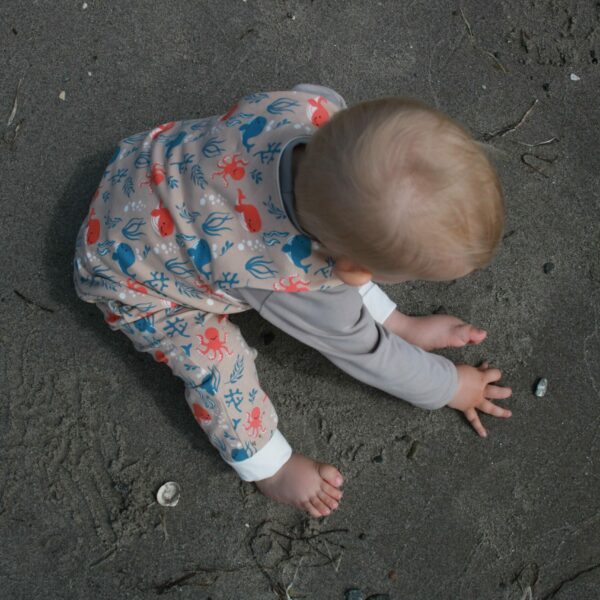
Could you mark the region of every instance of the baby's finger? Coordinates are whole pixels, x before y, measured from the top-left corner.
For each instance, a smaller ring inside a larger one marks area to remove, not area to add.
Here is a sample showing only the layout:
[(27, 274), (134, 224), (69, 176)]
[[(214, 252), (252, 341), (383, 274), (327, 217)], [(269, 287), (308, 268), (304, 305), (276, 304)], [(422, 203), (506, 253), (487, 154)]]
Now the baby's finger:
[(487, 383), (501, 379), (503, 373), (499, 370), (501, 369), (493, 368), (489, 368), (485, 373), (484, 381)]
[(476, 367), (480, 370), (485, 371), (487, 370), (489, 365), (488, 361), (484, 361), (479, 367)]
[(488, 414), (498, 417), (502, 417), (506, 418), (512, 416), (512, 412), (510, 410), (502, 408), (487, 400), (485, 400), (482, 404), (478, 406), (478, 409)]
[(471, 409), (466, 410), (464, 414), (473, 427), (481, 437), (487, 437), (487, 433), (480, 420), (475, 409), (471, 407)]
[(492, 384), (490, 384), (485, 387), (484, 394), (485, 398), (494, 399), (506, 399), (512, 395), (512, 390), (510, 387), (506, 387)]

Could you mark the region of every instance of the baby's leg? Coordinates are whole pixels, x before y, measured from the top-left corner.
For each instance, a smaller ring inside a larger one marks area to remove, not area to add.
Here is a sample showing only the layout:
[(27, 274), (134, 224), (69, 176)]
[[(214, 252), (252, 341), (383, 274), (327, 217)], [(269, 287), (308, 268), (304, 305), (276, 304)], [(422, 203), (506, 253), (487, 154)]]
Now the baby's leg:
[[(237, 326), (230, 322), (226, 316), (181, 307), (175, 310), (163, 310), (128, 324), (113, 322), (110, 328), (122, 330), (133, 342), (137, 350), (150, 353), (156, 361), (167, 364), (175, 374), (184, 381), (186, 399), (198, 423), (226, 462), (236, 470), (242, 479), (256, 481), (259, 488), (268, 497), (306, 510), (314, 516), (328, 514), (332, 508), (336, 508), (342, 493), (336, 488), (341, 484), (341, 476), (335, 467), (313, 461), (298, 454), (291, 455), (291, 449), (277, 429), (277, 414), (268, 396), (260, 387), (254, 363), (255, 351), (246, 345)], [(99, 304), (106, 316), (108, 307)]]

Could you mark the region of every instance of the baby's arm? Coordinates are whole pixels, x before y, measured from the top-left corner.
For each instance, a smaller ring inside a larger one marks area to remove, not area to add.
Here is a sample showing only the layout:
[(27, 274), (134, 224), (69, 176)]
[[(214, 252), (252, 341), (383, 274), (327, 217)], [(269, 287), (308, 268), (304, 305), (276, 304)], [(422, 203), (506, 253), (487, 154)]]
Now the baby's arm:
[(393, 334), (376, 321), (363, 304), (363, 299), (355, 287), (342, 285), (323, 291), (289, 294), (246, 288), (235, 288), (235, 293), (254, 308), (266, 319), (287, 333), (319, 351), (340, 368), (359, 380), (423, 408), (435, 409), (445, 405), (452, 399), (458, 388), (457, 370), (453, 363), (444, 357), (426, 352)]
[(444, 357), (426, 352), (391, 333), (382, 324), (393, 305), (383, 292), (360, 296), (353, 287), (343, 285), (321, 292), (286, 294), (253, 289), (236, 289), (237, 293), (257, 310), (262, 316), (287, 333), (318, 350), (339, 367), (359, 380), (423, 408), (432, 409), (447, 405), (463, 412), (476, 431), (485, 438), (486, 433), (478, 417), (476, 409), (495, 416), (510, 417), (511, 412), (493, 404), (489, 399), (503, 399), (511, 395), (511, 389), (490, 384), (501, 377), (499, 369), (491, 369), (485, 364), (477, 369), (468, 365), (455, 365)]

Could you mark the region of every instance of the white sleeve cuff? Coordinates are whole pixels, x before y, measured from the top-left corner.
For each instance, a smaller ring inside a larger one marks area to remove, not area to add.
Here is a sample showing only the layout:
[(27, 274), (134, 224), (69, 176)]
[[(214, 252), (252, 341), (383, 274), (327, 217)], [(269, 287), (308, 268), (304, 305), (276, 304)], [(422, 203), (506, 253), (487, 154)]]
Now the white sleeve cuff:
[(324, 86), (313, 84), (297, 84), (291, 89), (293, 90), (310, 94), (320, 95), (325, 97), (329, 100), (340, 106), (344, 109), (348, 107), (343, 97), (330, 88)]
[(357, 288), (362, 297), (363, 303), (366, 307), (374, 319), (378, 323), (383, 324), (397, 306), (378, 285), (371, 281)]
[(277, 428), (273, 434), (270, 440), (257, 452), (249, 458), (238, 462), (232, 462), (226, 461), (238, 474), (243, 481), (256, 481), (267, 478), (275, 474), (289, 459), (292, 453), (292, 448)]

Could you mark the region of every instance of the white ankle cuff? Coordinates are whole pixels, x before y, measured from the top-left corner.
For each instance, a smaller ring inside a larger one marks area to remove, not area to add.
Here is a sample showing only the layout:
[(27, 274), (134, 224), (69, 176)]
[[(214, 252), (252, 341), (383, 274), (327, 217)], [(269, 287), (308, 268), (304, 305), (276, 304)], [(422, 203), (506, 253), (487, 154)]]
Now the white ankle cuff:
[(278, 429), (274, 431), (270, 440), (257, 452), (249, 458), (238, 462), (232, 462), (226, 461), (238, 474), (243, 481), (256, 481), (267, 478), (275, 474), (289, 459), (292, 453), (292, 448)]

